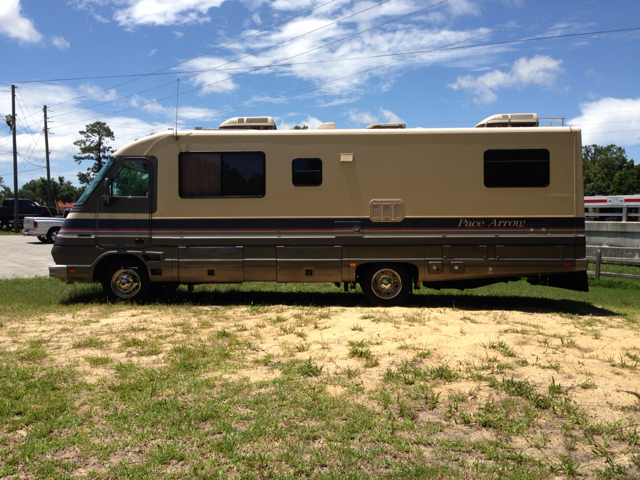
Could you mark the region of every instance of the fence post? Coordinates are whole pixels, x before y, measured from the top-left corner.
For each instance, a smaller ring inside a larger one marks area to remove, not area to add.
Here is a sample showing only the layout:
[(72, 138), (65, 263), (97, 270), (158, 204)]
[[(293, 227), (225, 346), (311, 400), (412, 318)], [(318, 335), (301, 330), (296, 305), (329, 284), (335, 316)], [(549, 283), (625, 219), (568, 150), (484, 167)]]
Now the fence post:
[(595, 277), (595, 280), (599, 280), (601, 264), (601, 257), (602, 253), (601, 249), (598, 249), (596, 255)]

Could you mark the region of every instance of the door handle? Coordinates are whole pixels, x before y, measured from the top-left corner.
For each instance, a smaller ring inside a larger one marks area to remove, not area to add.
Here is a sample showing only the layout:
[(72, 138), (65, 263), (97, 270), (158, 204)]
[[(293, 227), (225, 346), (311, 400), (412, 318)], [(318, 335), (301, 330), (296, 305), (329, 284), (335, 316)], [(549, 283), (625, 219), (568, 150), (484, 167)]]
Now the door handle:
[(134, 242), (136, 244), (144, 244), (144, 239), (135, 239)]

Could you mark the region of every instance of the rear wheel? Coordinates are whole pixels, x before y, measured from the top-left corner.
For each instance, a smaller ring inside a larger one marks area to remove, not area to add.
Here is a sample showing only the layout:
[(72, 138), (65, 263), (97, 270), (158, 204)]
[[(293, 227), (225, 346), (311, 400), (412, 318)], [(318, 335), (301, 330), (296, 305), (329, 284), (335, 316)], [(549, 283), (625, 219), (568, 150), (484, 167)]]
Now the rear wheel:
[(360, 284), (364, 294), (368, 301), (374, 305), (379, 306), (394, 306), (401, 305), (411, 293), (411, 277), (407, 268), (401, 265), (383, 266), (373, 266), (366, 269), (361, 277)]
[(54, 227), (49, 230), (47, 234), (46, 239), (49, 243), (55, 243), (58, 233), (60, 229), (59, 227)]
[(147, 300), (151, 292), (151, 286), (146, 268), (139, 262), (131, 260), (124, 261), (120, 260), (109, 266), (105, 272), (102, 281), (103, 291), (110, 297), (121, 300), (128, 300), (143, 301)]

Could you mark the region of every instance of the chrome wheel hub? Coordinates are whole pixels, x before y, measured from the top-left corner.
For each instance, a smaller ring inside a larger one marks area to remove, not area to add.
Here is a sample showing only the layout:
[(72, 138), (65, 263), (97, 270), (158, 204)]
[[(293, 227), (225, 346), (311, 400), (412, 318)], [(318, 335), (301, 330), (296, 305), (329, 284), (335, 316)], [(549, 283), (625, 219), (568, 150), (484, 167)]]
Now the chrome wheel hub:
[(131, 269), (121, 269), (114, 274), (111, 281), (111, 288), (115, 295), (121, 298), (132, 298), (140, 291), (141, 285), (141, 280), (137, 273)]
[(390, 299), (396, 297), (402, 289), (402, 282), (398, 273), (390, 269), (382, 269), (374, 274), (371, 283), (372, 290), (377, 297), (385, 299)]

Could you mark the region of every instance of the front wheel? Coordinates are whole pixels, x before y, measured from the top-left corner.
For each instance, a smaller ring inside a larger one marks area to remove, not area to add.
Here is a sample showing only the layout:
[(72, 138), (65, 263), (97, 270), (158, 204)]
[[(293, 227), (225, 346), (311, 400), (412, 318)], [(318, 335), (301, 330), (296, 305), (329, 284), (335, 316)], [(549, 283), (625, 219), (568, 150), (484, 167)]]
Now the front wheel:
[(376, 306), (394, 306), (401, 305), (408, 297), (412, 292), (411, 277), (406, 267), (400, 265), (388, 266), (372, 266), (366, 269), (361, 277), (360, 282), (361, 287), (365, 296), (369, 302)]
[(147, 300), (151, 292), (151, 286), (146, 268), (138, 262), (127, 262), (119, 261), (108, 267), (102, 279), (102, 284), (104, 292), (110, 297), (121, 300), (128, 300), (143, 301)]

